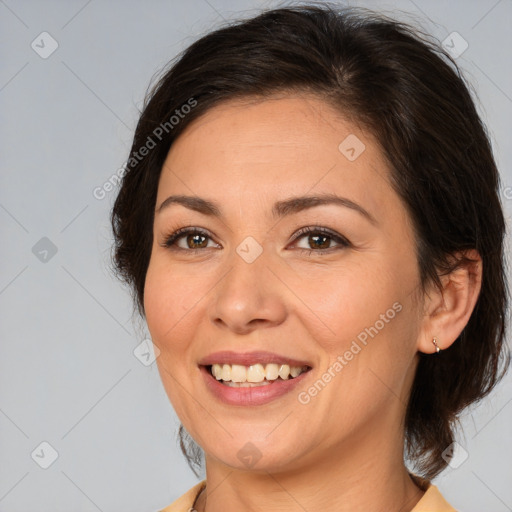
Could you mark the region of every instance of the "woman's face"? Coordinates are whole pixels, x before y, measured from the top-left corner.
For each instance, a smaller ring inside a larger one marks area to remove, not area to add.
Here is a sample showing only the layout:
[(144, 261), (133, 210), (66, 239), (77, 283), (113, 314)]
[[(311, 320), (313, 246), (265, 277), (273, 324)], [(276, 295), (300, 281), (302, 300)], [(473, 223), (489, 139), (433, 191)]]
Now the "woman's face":
[[(422, 326), (419, 278), (412, 227), (407, 211), (389, 181), (389, 169), (374, 139), (319, 99), (306, 95), (221, 104), (190, 124), (173, 145), (163, 167), (157, 195), (152, 252), (145, 285), (144, 307), (153, 343), (161, 350), (157, 363), (166, 392), (184, 426), (211, 459), (232, 467), (281, 470), (366, 450), (371, 455), (393, 439), (400, 443), (401, 422), (417, 361), (417, 345)], [(219, 377), (232, 380), (274, 378), (279, 371), (285, 378), (243, 386), (223, 383), (209, 373), (209, 364), (221, 364)], [(285, 364), (310, 369), (292, 379)], [(181, 228), (194, 228), (172, 240), (169, 236)], [(187, 201), (173, 201), (169, 196), (186, 196)]]

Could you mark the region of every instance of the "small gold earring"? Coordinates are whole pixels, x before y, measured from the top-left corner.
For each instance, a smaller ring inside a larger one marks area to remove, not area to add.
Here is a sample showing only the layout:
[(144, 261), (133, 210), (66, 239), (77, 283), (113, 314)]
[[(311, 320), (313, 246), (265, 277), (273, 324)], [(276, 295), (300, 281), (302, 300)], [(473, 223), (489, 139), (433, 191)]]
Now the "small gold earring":
[(437, 339), (434, 337), (432, 341), (436, 349), (436, 353), (439, 353), (441, 350), (438, 345), (437, 343)]

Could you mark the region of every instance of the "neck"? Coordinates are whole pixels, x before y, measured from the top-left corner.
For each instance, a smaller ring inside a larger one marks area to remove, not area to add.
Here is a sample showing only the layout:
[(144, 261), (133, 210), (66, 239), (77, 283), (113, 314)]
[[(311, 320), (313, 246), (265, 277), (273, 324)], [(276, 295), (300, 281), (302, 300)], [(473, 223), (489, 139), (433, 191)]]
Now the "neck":
[(236, 469), (225, 465), (217, 459), (206, 456), (206, 472), (207, 486), (196, 502), (194, 508), (197, 512), (228, 512), (238, 510), (262, 511), (275, 510), (295, 512), (300, 509), (316, 512), (331, 510), (346, 512), (357, 510), (371, 510), (377, 512), (410, 512), (425, 493), (412, 480), (403, 462), (403, 437), (393, 444), (376, 434), (374, 429), (369, 437), (363, 433), (339, 446), (330, 447), (327, 453), (314, 452), (314, 459), (310, 457), (294, 463), (292, 468), (268, 471), (251, 471)]

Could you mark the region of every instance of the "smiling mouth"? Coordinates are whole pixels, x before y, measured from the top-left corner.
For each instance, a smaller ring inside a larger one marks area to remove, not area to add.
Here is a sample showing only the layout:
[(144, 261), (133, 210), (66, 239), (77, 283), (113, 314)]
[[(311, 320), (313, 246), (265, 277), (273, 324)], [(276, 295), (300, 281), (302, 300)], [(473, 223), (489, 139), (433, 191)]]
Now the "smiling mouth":
[(216, 364), (205, 366), (212, 376), (222, 384), (231, 387), (252, 387), (270, 385), (278, 381), (291, 380), (312, 369), (308, 366), (291, 366), (287, 364), (278, 364), (274, 363), (262, 364), (257, 364), (248, 366), (233, 364)]

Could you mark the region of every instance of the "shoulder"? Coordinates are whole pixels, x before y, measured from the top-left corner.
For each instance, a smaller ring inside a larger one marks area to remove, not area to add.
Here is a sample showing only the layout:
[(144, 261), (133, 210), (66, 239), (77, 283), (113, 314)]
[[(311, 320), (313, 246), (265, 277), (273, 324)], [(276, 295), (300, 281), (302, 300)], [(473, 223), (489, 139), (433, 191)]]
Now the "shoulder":
[[(428, 483), (424, 486), (427, 487), (424, 495), (411, 512), (458, 512), (444, 498), (436, 486), (432, 484)], [(203, 480), (194, 486), (172, 503), (158, 512), (189, 512), (193, 505), (198, 495), (205, 485), (207, 480)]]
[(184, 494), (172, 503), (163, 509), (157, 512), (188, 512), (193, 506), (195, 499), (206, 484), (206, 480), (203, 480), (191, 488)]
[(416, 505), (411, 512), (457, 512), (457, 510), (450, 505), (444, 498), (436, 486), (430, 483), (429, 483), (425, 493), (421, 499)]

